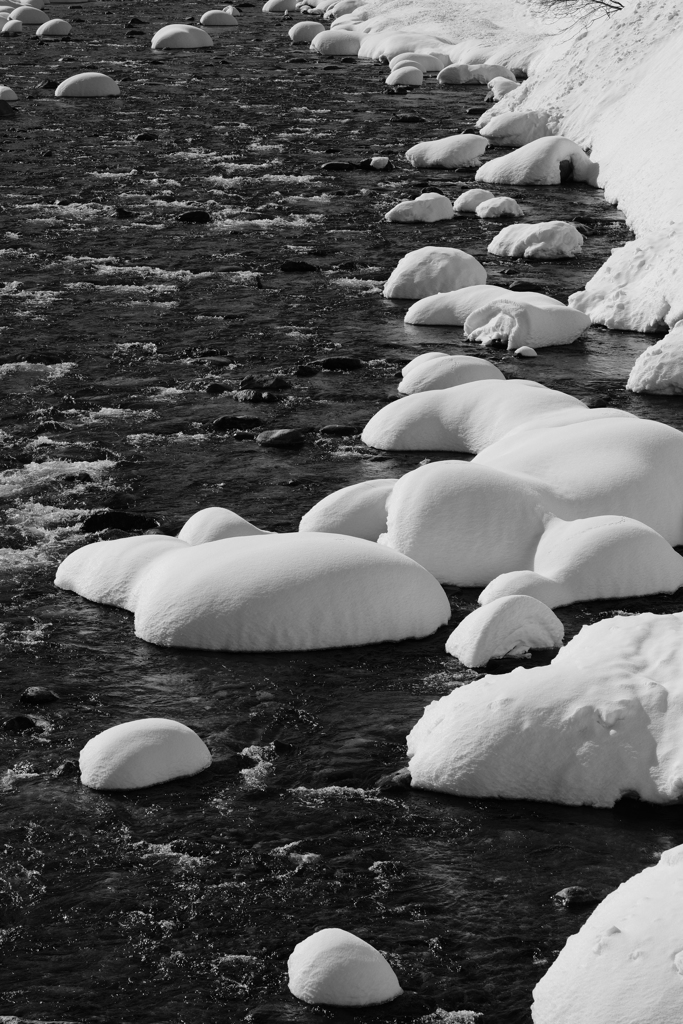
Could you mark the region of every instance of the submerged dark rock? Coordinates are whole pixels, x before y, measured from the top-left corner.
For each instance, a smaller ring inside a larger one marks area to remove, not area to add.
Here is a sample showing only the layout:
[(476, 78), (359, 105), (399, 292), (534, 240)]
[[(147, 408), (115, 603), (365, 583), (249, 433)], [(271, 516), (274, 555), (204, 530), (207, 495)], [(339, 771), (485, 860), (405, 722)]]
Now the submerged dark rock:
[(411, 775), (408, 767), (405, 767), (393, 773), (387, 775), (381, 776), (376, 785), (377, 790), (382, 791), (411, 788)]
[(319, 271), (319, 267), (305, 260), (286, 259), (280, 266), (280, 270), (285, 273), (307, 273)]
[(262, 425), (262, 421), (258, 416), (242, 415), (231, 415), (227, 414), (220, 417), (213, 421), (212, 428), (218, 432), (225, 431), (232, 428), (244, 428)]
[(80, 775), (80, 769), (76, 762), (72, 760), (65, 760), (52, 772), (52, 776), (58, 778), (72, 778)]
[(600, 897), (596, 895), (585, 887), (577, 885), (571, 885), (555, 893), (552, 898), (554, 902), (561, 906), (569, 909), (594, 905), (600, 902)]
[(337, 356), (326, 357), (320, 360), (315, 361), (321, 368), (329, 370), (351, 370), (360, 369), (364, 364), (363, 360), (357, 357), (339, 355)]
[(30, 686), (23, 691), (20, 696), (20, 702), (32, 705), (39, 705), (53, 702), (59, 700), (58, 695), (48, 688), (40, 686)]
[(33, 719), (28, 716), (22, 715), (18, 715), (5, 719), (2, 724), (2, 730), (10, 734), (35, 733), (39, 733), (44, 731), (43, 727)]
[(14, 118), (18, 115), (16, 111), (11, 105), (11, 104), (4, 100), (0, 100), (0, 118)]
[(300, 429), (276, 429), (259, 433), (256, 437), (257, 443), (263, 446), (270, 447), (301, 447), (305, 442), (305, 435)]
[(212, 217), (207, 211), (199, 210), (192, 210), (179, 215), (176, 219), (177, 221), (182, 223), (205, 224), (212, 221)]
[(108, 529), (116, 529), (128, 532), (142, 532), (160, 527), (160, 521), (152, 517), (137, 513), (109, 509), (91, 515), (84, 521), (81, 527), (82, 532), (90, 533)]
[(343, 437), (348, 436), (357, 435), (361, 433), (361, 428), (355, 427), (350, 425), (338, 424), (329, 424), (321, 427), (319, 431), (320, 434), (330, 436), (339, 436)]

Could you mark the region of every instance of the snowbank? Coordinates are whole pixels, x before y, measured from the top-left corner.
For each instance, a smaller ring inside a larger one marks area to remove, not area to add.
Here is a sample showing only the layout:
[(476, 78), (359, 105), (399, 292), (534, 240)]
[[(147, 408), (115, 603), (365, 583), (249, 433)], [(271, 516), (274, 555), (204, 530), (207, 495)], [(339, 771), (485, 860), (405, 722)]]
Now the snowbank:
[(309, 936), (297, 945), (288, 960), (289, 988), (294, 996), (306, 1003), (342, 1006), (365, 1006), (389, 1002), (403, 993), (394, 971), (379, 951), (357, 936), (339, 928), (326, 928)]
[(471, 613), (462, 620), (447, 640), (446, 651), (467, 666), (474, 668), (486, 665), (490, 660), (505, 657), (523, 657), (532, 649), (539, 649), (561, 647), (564, 635), (564, 627), (555, 614), (544, 604), (530, 596), (509, 596), (500, 598)]
[(683, 394), (683, 322), (679, 322), (667, 336), (642, 353), (635, 362), (625, 388), (634, 392), (650, 392), (662, 394)]
[(148, 718), (120, 724), (108, 729), (89, 740), (81, 751), (79, 761), (82, 784), (97, 790), (129, 790), (155, 785), (181, 777), (195, 775), (211, 765), (211, 756), (204, 742), (188, 727), (178, 722), (162, 718)]
[(448, 247), (427, 246), (410, 252), (400, 259), (396, 267), (385, 284), (383, 293), (386, 298), (414, 300), (440, 292), (448, 292), (461, 288), (485, 283), (487, 274), (482, 265), (472, 256), (458, 249)]
[[(658, 616), (648, 613), (635, 616), (619, 616), (585, 627), (547, 666), (490, 676), (461, 687), (429, 705), (407, 739), (412, 785), (463, 796), (516, 798), (609, 807), (625, 794), (637, 794), (641, 799), (658, 804), (679, 800), (683, 794), (683, 767), (679, 756), (683, 741), (683, 613)], [(536, 1024), (600, 1021), (655, 1020), (650, 1006), (640, 1015), (629, 1001), (622, 1016), (610, 1015), (609, 995), (621, 976), (610, 973), (608, 963), (601, 962), (599, 980), (589, 986), (586, 973), (574, 962), (557, 972), (565, 985), (571, 977), (572, 989), (558, 1006), (552, 1002), (551, 971), (536, 991), (544, 998), (535, 1009)], [(570, 998), (580, 996), (579, 987), (592, 1002), (578, 1002), (577, 1016), (571, 1016)], [(594, 1007), (596, 998), (605, 1009), (602, 1016)], [(641, 970), (651, 970), (647, 956)], [(663, 1024), (679, 1017), (660, 1017)], [(674, 922), (668, 906), (665, 919)], [(634, 962), (628, 970), (641, 971)]]
[(570, 937), (558, 957), (534, 989), (532, 1011), (533, 1024), (587, 1024), (621, 1024), (625, 1021), (647, 1021), (651, 1024), (669, 1024), (683, 1019), (683, 960), (678, 923), (683, 912), (683, 845), (664, 851), (657, 864), (630, 878), (602, 901), (578, 932)]

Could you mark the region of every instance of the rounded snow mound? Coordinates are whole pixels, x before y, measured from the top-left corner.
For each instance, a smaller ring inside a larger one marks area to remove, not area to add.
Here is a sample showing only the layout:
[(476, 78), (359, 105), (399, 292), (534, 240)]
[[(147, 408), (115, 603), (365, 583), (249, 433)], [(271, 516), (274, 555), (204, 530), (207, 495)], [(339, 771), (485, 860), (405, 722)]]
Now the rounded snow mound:
[(487, 190), (479, 189), (467, 189), (454, 201), (453, 206), (455, 212), (460, 213), (474, 213), (479, 205), (486, 201), (494, 199), (493, 193)]
[(357, 56), (361, 41), (359, 36), (350, 31), (332, 29), (318, 34), (312, 39), (310, 49), (327, 56)]
[[(581, 251), (583, 244), (583, 237), (574, 224), (562, 221), (551, 221), (534, 224), (523, 224), (510, 225), (501, 230), (488, 245), (488, 253), (501, 256), (547, 259), (572, 257)], [(514, 200), (508, 200), (516, 207)], [(477, 208), (477, 215), (482, 215)]]
[(497, 102), (503, 98), (504, 96), (520, 87), (520, 83), (514, 82), (501, 76), (497, 76), (489, 81), (490, 97)]
[(489, 64), (468, 64), (460, 63), (447, 65), (437, 76), (438, 84), (447, 85), (487, 84), (497, 78), (502, 78), (516, 84), (515, 75), (508, 69), (499, 65)]
[(504, 196), (488, 199), (478, 204), (475, 210), (477, 216), (483, 219), (498, 219), (508, 217), (519, 217), (524, 216), (524, 211), (513, 198)]
[(596, 188), (600, 165), (590, 160), (581, 148), (569, 139), (558, 136), (537, 139), (508, 154), (492, 160), (480, 167), (476, 174), (476, 180), (492, 184), (556, 185), (566, 181), (584, 181)]
[(14, 102), (18, 101), (18, 96), (14, 90), (7, 86), (0, 86), (0, 100), (7, 102)]
[(25, 25), (40, 25), (50, 20), (47, 14), (37, 8), (29, 6), (21, 6), (14, 9), (10, 15), (10, 20), (15, 20)]
[(115, 97), (120, 95), (119, 85), (107, 75), (95, 72), (84, 72), (73, 76), (60, 83), (54, 92), (56, 97), (78, 98)]
[(288, 35), (292, 43), (302, 43), (309, 44), (313, 39), (317, 35), (324, 31), (324, 26), (317, 22), (305, 21), (297, 23), (289, 29)]
[(528, 346), (535, 349), (573, 343), (590, 325), (590, 317), (576, 309), (572, 309), (540, 293), (509, 293), (509, 296), (497, 296), (479, 306), (468, 315), (464, 325), (465, 336), (471, 341), (476, 341), (485, 346), (501, 345), (512, 351)]
[(386, 530), (386, 502), (398, 478), (384, 478), (365, 481), (342, 488), (328, 495), (311, 508), (302, 518), (299, 525), (299, 532), (318, 532), (342, 534), (358, 537), (370, 541), (375, 541)]
[(296, 0), (266, 0), (261, 10), (266, 13), (279, 13), (294, 12), (296, 9)]
[(491, 660), (506, 657), (523, 657), (532, 649), (543, 649), (561, 647), (564, 635), (564, 627), (558, 617), (543, 603), (525, 594), (500, 598), (472, 612), (462, 620), (447, 640), (446, 651), (467, 666), (473, 668), (485, 665)]
[(88, 741), (80, 753), (79, 761), (82, 783), (87, 787), (98, 790), (132, 790), (160, 784), (177, 778), (195, 775), (211, 766), (211, 755), (205, 744), (192, 729), (176, 721), (162, 718), (148, 718), (119, 724), (100, 733)]
[(343, 1006), (364, 1006), (385, 1003), (398, 997), (403, 993), (394, 971), (379, 951), (371, 945), (353, 934), (339, 928), (327, 928), (313, 934), (297, 944), (288, 960), (289, 988), (294, 996), (306, 1003)]
[(410, 252), (401, 259), (385, 284), (383, 293), (385, 298), (406, 299), (414, 300), (441, 292), (448, 292), (473, 285), (485, 284), (487, 274), (482, 265), (472, 256), (458, 249), (448, 247), (426, 246)]
[(480, 136), (468, 134), (450, 136), (436, 140), (421, 142), (408, 149), (405, 154), (406, 160), (415, 168), (451, 168), (479, 166), (481, 157), (488, 146), (488, 141)]
[(490, 117), (488, 111), (477, 123), (481, 135), (497, 146), (506, 147), (520, 147), (536, 140), (553, 134), (548, 127), (548, 114), (543, 111), (516, 112), (497, 113)]
[(200, 24), (204, 26), (215, 27), (237, 27), (238, 21), (232, 14), (222, 10), (210, 10), (201, 15)]
[(63, 19), (52, 19), (39, 26), (36, 32), (36, 36), (40, 38), (45, 37), (64, 37), (69, 35), (72, 31), (72, 27), (70, 23)]
[(0, 34), (9, 35), (19, 35), (23, 30), (23, 23), (14, 19), (8, 19), (0, 28)]
[(398, 390), (402, 395), (454, 387), (479, 379), (504, 379), (504, 375), (495, 365), (484, 359), (463, 355), (450, 355), (438, 352), (430, 352), (417, 356), (402, 369), (402, 379), (398, 386)]
[(385, 84), (389, 86), (400, 86), (418, 88), (423, 85), (423, 73), (419, 67), (413, 66), (400, 65), (385, 78)]
[(677, 923), (683, 910), (683, 845), (664, 851), (658, 863), (631, 877), (603, 900), (575, 935), (570, 936), (561, 952), (533, 991), (532, 1017), (535, 1024), (584, 1024), (589, 1020), (606, 1024), (620, 1024), (624, 1021), (674, 1022), (683, 1019), (683, 957)]
[(263, 535), (268, 531), (263, 531), (258, 528), (232, 511), (221, 507), (211, 507), (200, 510), (190, 517), (183, 526), (178, 535), (179, 540), (191, 545), (202, 544), (237, 536)]
[(425, 222), (430, 223), (443, 220), (451, 220), (454, 216), (453, 206), (447, 197), (439, 193), (426, 192), (413, 200), (407, 200), (400, 202), (385, 214), (385, 221), (404, 223)]
[(403, 62), (410, 62), (421, 69), (424, 74), (438, 73), (444, 66), (443, 58), (434, 54), (413, 52), (409, 51), (400, 54), (390, 60), (389, 67), (393, 71), (395, 67)]
[(637, 393), (648, 392), (663, 394), (683, 394), (683, 320), (673, 327), (669, 334), (644, 351), (635, 362), (628, 379), (626, 389)]
[(211, 36), (204, 30), (198, 27), (184, 24), (170, 24), (159, 29), (151, 39), (151, 48), (156, 50), (161, 49), (190, 49), (214, 46)]

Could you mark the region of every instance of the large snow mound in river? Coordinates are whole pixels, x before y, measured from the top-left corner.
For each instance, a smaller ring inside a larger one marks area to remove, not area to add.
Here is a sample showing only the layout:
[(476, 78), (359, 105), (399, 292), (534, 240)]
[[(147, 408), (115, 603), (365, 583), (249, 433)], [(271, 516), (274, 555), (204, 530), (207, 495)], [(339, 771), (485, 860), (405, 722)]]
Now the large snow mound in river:
[(379, 951), (357, 936), (339, 928), (326, 928), (311, 935), (296, 945), (288, 961), (289, 988), (294, 996), (306, 1003), (343, 1006), (364, 1006), (388, 1002), (401, 995), (402, 991), (394, 971)]
[[(586, 627), (546, 666), (487, 677), (452, 691), (449, 695), (429, 705), (407, 739), (413, 786), (464, 796), (513, 798), (610, 807), (624, 794), (635, 794), (645, 801), (664, 803), (679, 800), (683, 794), (683, 626), (683, 613), (658, 616), (650, 613), (633, 616), (618, 616)], [(631, 1015), (631, 1004), (623, 1016), (598, 1015), (592, 1006), (581, 1016), (550, 1015), (536, 1018), (539, 1024), (573, 1021), (654, 1021), (652, 1012)], [(571, 975), (586, 991), (590, 990), (581, 972)], [(609, 986), (610, 971), (601, 968), (602, 984)], [(660, 1018), (666, 1024), (678, 1017)]]
[(574, 224), (562, 221), (551, 221), (533, 224), (513, 224), (502, 229), (491, 241), (488, 246), (488, 252), (502, 256), (546, 259), (571, 257), (579, 253), (583, 245), (583, 237)]
[(561, 647), (564, 635), (564, 627), (560, 620), (546, 605), (530, 596), (519, 595), (503, 597), (484, 606), (467, 615), (450, 635), (446, 644), (446, 651), (467, 666), (474, 668), (486, 665), (490, 660), (506, 657), (521, 657), (531, 650)]
[(558, 957), (534, 989), (532, 1011), (533, 1024), (625, 1024), (632, 1021), (653, 1024), (672, 1024), (683, 1019), (683, 960), (679, 924), (683, 910), (683, 845), (664, 851), (658, 863), (630, 878), (604, 899), (577, 933), (569, 938)]
[(481, 157), (488, 146), (488, 141), (478, 135), (466, 134), (461, 134), (430, 141), (421, 142), (413, 146), (406, 151), (405, 158), (415, 168), (451, 168), (479, 166)]
[(473, 256), (456, 248), (432, 246), (426, 246), (412, 251), (401, 258), (384, 286), (383, 297), (398, 299), (417, 299), (440, 292), (445, 292), (473, 285), (485, 284), (487, 274), (483, 267)]
[(683, 322), (679, 322), (669, 334), (640, 355), (633, 366), (626, 385), (627, 389), (634, 392), (650, 392), (662, 394), (683, 394)]
[(82, 783), (90, 788), (100, 790), (130, 790), (154, 785), (181, 777), (195, 775), (211, 765), (211, 756), (205, 744), (193, 730), (178, 722), (162, 718), (148, 718), (119, 724), (100, 733), (88, 741), (80, 753), (79, 763)]
[(511, 153), (494, 159), (484, 164), (476, 173), (476, 181), (497, 184), (535, 185), (557, 185), (566, 180), (585, 182), (597, 188), (598, 165), (589, 159), (580, 147), (566, 137), (543, 137), (527, 144)]

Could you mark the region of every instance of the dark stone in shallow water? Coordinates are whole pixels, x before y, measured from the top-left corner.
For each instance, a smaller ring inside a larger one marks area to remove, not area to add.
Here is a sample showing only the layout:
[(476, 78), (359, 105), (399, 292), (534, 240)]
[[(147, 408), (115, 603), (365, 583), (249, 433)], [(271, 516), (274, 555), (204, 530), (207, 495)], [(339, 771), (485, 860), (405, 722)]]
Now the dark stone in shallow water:
[(135, 136), (135, 141), (141, 142), (144, 141), (154, 141), (158, 139), (158, 134), (154, 132), (147, 131), (139, 134)]
[(144, 531), (160, 527), (159, 521), (151, 517), (140, 514), (114, 510), (108, 510), (92, 514), (83, 523), (81, 527), (82, 532), (98, 532), (105, 529), (119, 529), (128, 532)]
[(212, 426), (215, 431), (225, 431), (232, 428), (244, 428), (262, 425), (262, 420), (256, 416), (252, 416), (248, 415), (224, 415), (214, 420)]
[(16, 112), (12, 106), (6, 101), (0, 99), (0, 118), (13, 118), (17, 116)]
[(132, 219), (136, 218), (137, 214), (125, 208), (116, 206), (115, 210), (117, 219)]
[(416, 113), (408, 112), (399, 112), (392, 115), (391, 121), (402, 123), (406, 123), (427, 122), (426, 118)]
[(474, 106), (476, 107), (467, 108), (467, 113), (473, 115), (480, 115), (486, 112), (489, 108), (485, 106)]
[(210, 382), (206, 387), (206, 393), (211, 394), (217, 394), (226, 392), (228, 389), (223, 385), (217, 382)]
[(29, 732), (44, 732), (43, 727), (36, 722), (30, 717), (22, 715), (18, 715), (4, 720), (2, 724), (3, 731), (14, 734), (19, 734)]
[(246, 377), (241, 381), (239, 386), (240, 390), (248, 389), (252, 389), (265, 392), (270, 391), (285, 390), (291, 387), (289, 381), (283, 376), (278, 374), (267, 380), (261, 380), (251, 375)]
[(348, 161), (332, 161), (325, 163), (321, 166), (321, 170), (326, 171), (349, 171), (354, 170), (356, 165), (352, 162)]
[(73, 760), (66, 760), (56, 768), (52, 774), (55, 777), (75, 777), (79, 775), (80, 771), (78, 766)]
[(57, 695), (51, 690), (45, 687), (39, 686), (32, 686), (25, 689), (20, 696), (20, 701), (27, 704), (34, 705), (44, 704), (53, 702), (59, 699)]
[(364, 365), (362, 360), (357, 357), (339, 355), (324, 358), (320, 360), (316, 360), (316, 364), (327, 370), (353, 370), (361, 368)]
[(277, 401), (277, 395), (270, 391), (265, 391), (250, 389), (243, 389), (231, 393), (231, 398), (239, 402), (261, 402), (272, 403)]
[(299, 377), (311, 377), (317, 375), (320, 371), (320, 367), (315, 365), (307, 364), (300, 364), (296, 370), (296, 375)]
[(43, 79), (37, 84), (36, 89), (56, 89), (59, 83), (55, 80), (51, 79)]
[(411, 788), (411, 776), (409, 768), (405, 767), (393, 773), (380, 777), (375, 788), (380, 791)]
[(320, 269), (315, 265), (304, 260), (297, 260), (287, 259), (280, 265), (280, 270), (285, 273), (303, 273), (316, 272)]
[(256, 442), (263, 446), (276, 447), (299, 447), (303, 445), (305, 441), (305, 437), (301, 430), (295, 429), (277, 429), (259, 433), (256, 437)]
[(553, 895), (552, 900), (565, 908), (584, 907), (590, 905), (594, 905), (600, 902), (600, 897), (596, 896), (594, 893), (582, 886), (573, 885), (564, 888)]
[(356, 435), (361, 433), (360, 428), (354, 426), (341, 424), (329, 424), (321, 427), (319, 433), (323, 435), (332, 436), (340, 436), (342, 437)]
[(541, 283), (525, 279), (516, 278), (505, 286), (512, 291), (525, 292), (530, 291), (544, 294), (548, 294), (547, 290)]
[(212, 218), (208, 212), (200, 210), (195, 210), (191, 211), (188, 211), (178, 216), (176, 220), (183, 223), (204, 224), (211, 222)]

